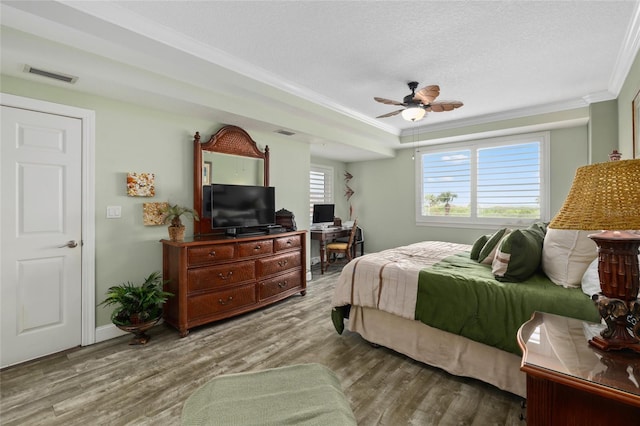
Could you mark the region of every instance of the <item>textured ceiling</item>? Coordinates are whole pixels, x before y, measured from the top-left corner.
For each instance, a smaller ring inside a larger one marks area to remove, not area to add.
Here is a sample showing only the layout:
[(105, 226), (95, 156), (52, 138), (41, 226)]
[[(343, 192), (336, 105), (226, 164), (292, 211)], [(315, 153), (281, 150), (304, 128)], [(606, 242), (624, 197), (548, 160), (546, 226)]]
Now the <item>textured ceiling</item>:
[[(400, 100), (409, 92), (406, 83), (414, 79), (423, 85), (440, 84), (442, 98), (463, 100), (465, 107), (452, 113), (434, 114), (427, 121), (451, 120), (542, 104), (571, 100), (599, 92), (606, 92), (635, 5), (631, 2), (540, 2), (473, 2), (469, 1), (439, 2), (420, 1), (408, 2), (353, 1), (349, 2), (234, 2), (121, 2), (121, 6), (160, 24), (224, 51), (307, 91), (314, 92), (350, 109), (371, 117), (389, 112), (391, 107), (373, 102), (372, 97), (377, 96)], [(399, 116), (386, 120), (396, 127), (409, 127)]]
[[(399, 147), (399, 135), (416, 127), (423, 129), (459, 126), (513, 115), (571, 109), (594, 101), (615, 99), (638, 48), (638, 1), (214, 1), (72, 2), (34, 6), (2, 1), (12, 20), (3, 18), (2, 24), (111, 61), (156, 73), (161, 77), (188, 83), (238, 101), (238, 106), (208, 105), (231, 123), (268, 131), (268, 124), (296, 131), (304, 142), (333, 147), (345, 136), (325, 134), (312, 123), (315, 114), (318, 124), (363, 134), (380, 141), (382, 151), (366, 154), (358, 144), (344, 146), (341, 159), (352, 160), (386, 156), (384, 149)], [(398, 116), (382, 119), (374, 118), (398, 108), (373, 101), (374, 95), (400, 101), (408, 94), (407, 81), (441, 85), (440, 100), (461, 100), (465, 106), (452, 112), (432, 113), (415, 125)], [(249, 113), (253, 101), (257, 107), (291, 111), (292, 122), (273, 123), (266, 112)], [(50, 59), (45, 64), (73, 73), (83, 73), (82, 68), (70, 69)], [(2, 61), (27, 61), (10, 55), (11, 48)], [(324, 109), (345, 118), (325, 117)], [(47, 22), (30, 22), (34, 15)], [(231, 70), (235, 73), (222, 73), (219, 69)]]

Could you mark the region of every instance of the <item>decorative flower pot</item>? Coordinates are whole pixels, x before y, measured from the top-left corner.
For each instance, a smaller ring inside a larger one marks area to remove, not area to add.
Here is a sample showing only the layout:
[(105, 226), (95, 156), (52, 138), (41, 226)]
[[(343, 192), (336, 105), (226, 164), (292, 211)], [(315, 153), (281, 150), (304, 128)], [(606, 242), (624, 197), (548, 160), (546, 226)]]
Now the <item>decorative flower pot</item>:
[(168, 228), (169, 236), (171, 241), (184, 241), (185, 230), (185, 226), (181, 226), (169, 226)]
[(146, 334), (146, 331), (153, 327), (160, 319), (162, 317), (158, 317), (150, 321), (133, 325), (121, 325), (115, 324), (118, 328), (124, 331), (135, 334), (132, 338), (129, 343), (129, 345), (144, 345), (150, 340), (150, 336)]

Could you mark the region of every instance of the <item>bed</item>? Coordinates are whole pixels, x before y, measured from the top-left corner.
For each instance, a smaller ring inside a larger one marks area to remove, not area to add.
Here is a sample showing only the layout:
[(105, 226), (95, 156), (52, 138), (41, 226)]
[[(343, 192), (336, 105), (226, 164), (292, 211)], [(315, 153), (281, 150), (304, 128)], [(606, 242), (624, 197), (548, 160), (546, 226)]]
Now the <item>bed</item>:
[(497, 281), (490, 265), (481, 264), (469, 257), (473, 246), (455, 243), (428, 241), (369, 254), (355, 259), (346, 265), (340, 275), (332, 299), (332, 320), (337, 331), (341, 334), (345, 326), (371, 343), (387, 347), (424, 363), (441, 368), (455, 375), (475, 378), (520, 396), (526, 396), (526, 376), (520, 370), (521, 355), (516, 338), (517, 329), (537, 310), (592, 321), (599, 321), (599, 315), (591, 299), (578, 288), (565, 288), (552, 282), (539, 269), (523, 282)]

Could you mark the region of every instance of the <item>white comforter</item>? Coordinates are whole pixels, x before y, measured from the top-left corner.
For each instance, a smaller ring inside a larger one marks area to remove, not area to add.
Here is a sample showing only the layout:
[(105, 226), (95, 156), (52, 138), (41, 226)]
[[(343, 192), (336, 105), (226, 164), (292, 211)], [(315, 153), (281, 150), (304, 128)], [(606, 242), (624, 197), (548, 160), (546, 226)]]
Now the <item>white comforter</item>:
[(345, 266), (339, 277), (332, 299), (332, 307), (344, 306), (348, 304), (378, 309), (408, 319), (414, 319), (417, 294), (419, 271), (438, 262), (448, 256), (470, 249), (470, 245), (435, 241), (426, 241), (366, 255), (355, 259)]

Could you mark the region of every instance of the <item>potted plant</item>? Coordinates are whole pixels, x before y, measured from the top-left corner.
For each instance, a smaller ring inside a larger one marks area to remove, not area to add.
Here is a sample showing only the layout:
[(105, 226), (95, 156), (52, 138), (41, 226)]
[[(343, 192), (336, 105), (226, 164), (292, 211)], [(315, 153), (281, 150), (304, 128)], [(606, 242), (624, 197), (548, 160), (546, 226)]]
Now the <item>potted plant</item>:
[(164, 223), (169, 225), (168, 229), (169, 235), (171, 241), (184, 241), (185, 226), (182, 223), (181, 216), (191, 216), (195, 221), (199, 220), (197, 212), (193, 209), (175, 204), (173, 205), (169, 204), (163, 212), (164, 216)]
[(135, 334), (130, 344), (146, 344), (149, 339), (145, 332), (158, 322), (162, 315), (162, 305), (174, 294), (163, 291), (163, 285), (167, 281), (163, 281), (160, 272), (156, 272), (150, 274), (140, 286), (129, 282), (110, 287), (107, 291), (107, 297), (98, 306), (103, 305), (107, 306), (116, 305), (111, 317), (112, 322), (120, 329)]

